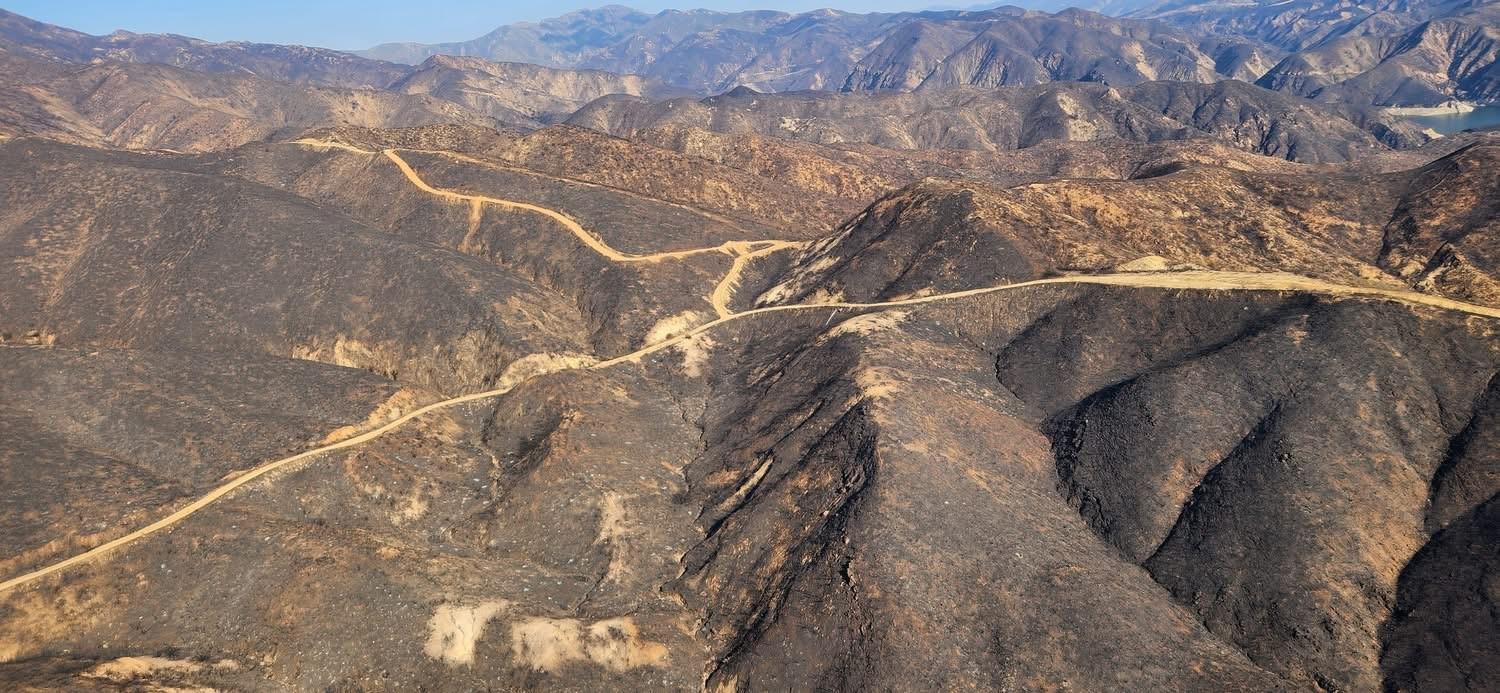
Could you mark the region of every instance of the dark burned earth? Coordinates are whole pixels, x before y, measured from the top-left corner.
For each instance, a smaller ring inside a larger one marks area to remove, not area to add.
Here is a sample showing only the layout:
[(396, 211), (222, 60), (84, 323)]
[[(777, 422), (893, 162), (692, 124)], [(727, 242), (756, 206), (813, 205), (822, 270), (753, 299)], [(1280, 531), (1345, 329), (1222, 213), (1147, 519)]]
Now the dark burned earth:
[(1437, 135), (1384, 109), (1496, 98), (1496, 0), (1234, 2), (1110, 0), (1092, 5), (1133, 17), (1006, 8), (881, 14), (588, 10), (447, 45), (387, 44), (362, 53), (124, 32), (95, 36), (0, 11), (0, 691), (912, 690), (1087, 691), (1497, 691), (1500, 675), (1500, 133)]
[[(985, 159), (762, 139), (750, 133), (715, 157), (712, 132), (640, 131), (662, 147), (559, 126), (523, 135), (439, 125), (407, 130), (332, 129), (205, 154), (108, 151), (24, 137), (0, 141), (0, 525), (0, 680), (8, 689), (443, 690), (523, 689), (1483, 690), (1500, 680), (1500, 620), (1500, 277), (1500, 140), (1479, 133), (1387, 160), (1311, 167), (1207, 142), (1046, 144)], [(937, 167), (967, 167), (967, 180), (926, 178)]]

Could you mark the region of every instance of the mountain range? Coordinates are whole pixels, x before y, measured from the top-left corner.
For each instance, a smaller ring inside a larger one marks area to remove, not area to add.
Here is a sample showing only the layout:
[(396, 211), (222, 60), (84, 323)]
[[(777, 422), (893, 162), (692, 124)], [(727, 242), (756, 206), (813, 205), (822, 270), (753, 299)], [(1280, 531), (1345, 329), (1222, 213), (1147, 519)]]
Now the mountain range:
[[(1275, 690), (1461, 681), (1490, 666), (1481, 562), (1493, 546), (1497, 272), (1493, 199), (1498, 143), (1484, 135), (1418, 169), (1315, 168), (1245, 153), (1237, 171), (1192, 160), (1218, 146), (1114, 152), (1131, 179), (1036, 180), (1009, 188), (962, 180), (913, 180), (849, 214), (817, 204), (825, 184), (556, 126), (516, 139), (458, 125), (396, 130), (340, 129), (198, 156), (107, 151), (26, 138), (1, 143), (5, 257), (3, 378), (8, 557), (0, 600), (0, 678), (22, 689), (120, 685), (319, 688), (616, 687), (688, 690), (729, 681), (743, 688), (796, 688), (816, 682), (1026, 684)], [(234, 491), (144, 537), (133, 529), (224, 488)], [(814, 157), (819, 145), (791, 141), (781, 157)], [(1434, 658), (1431, 643), (1457, 639), (1467, 648)], [(970, 647), (985, 638), (1004, 643), (1003, 657)]]
[(1438, 136), (1380, 107), (1489, 99), (1492, 22), (1485, 2), (1124, 2), (1074, 9), (981, 8), (880, 14), (589, 10), (447, 46), (386, 45), (365, 53), (127, 33), (95, 36), (0, 13), (0, 560), (0, 689), (24, 691), (293, 690), (665, 690), (1488, 691), (1500, 672), (1500, 131), (1478, 129)]
[(830, 144), (866, 144), (899, 149), (964, 149), (990, 151), (1025, 148), (1047, 140), (1085, 141), (1114, 138), (1144, 142), (1203, 137), (1216, 138), (1251, 152), (1313, 163), (1348, 160), (1379, 149), (1416, 147), (1428, 139), (1417, 129), (1395, 118), (1366, 111), (1353, 112), (1353, 121), (1296, 98), (1266, 91), (1245, 83), (1230, 81), (1210, 85), (1179, 82), (1152, 82), (1118, 89), (1095, 84), (1061, 83), (1027, 88), (926, 90), (907, 94), (832, 94), (811, 92), (763, 95), (742, 89), (704, 100), (685, 98), (660, 102), (621, 96), (603, 98), (579, 110), (567, 122), (622, 136), (632, 136), (640, 130), (676, 125), (727, 133), (750, 132)]
[[(926, 73), (909, 69), (932, 24), (907, 25), (918, 32), (909, 43), (900, 32), (885, 42), (907, 47), (894, 53), (877, 48), (845, 78), (849, 92), (873, 96), (776, 95), (736, 102), (756, 105), (753, 129), (762, 134), (911, 148), (979, 149), (1020, 148), (1048, 139), (1091, 140), (1109, 136), (1144, 142), (1212, 134), (1249, 151), (1311, 162), (1348, 159), (1361, 150), (1416, 146), (1428, 137), (1396, 119), (1351, 103), (1317, 105), (1232, 81), (1215, 82), (1211, 58), (1182, 36), (1155, 24), (1110, 19), (1076, 10), (1054, 15), (1005, 10), (982, 15), (988, 20), (955, 22), (964, 32), (983, 31), (963, 41), (953, 57), (935, 62)], [(100, 39), (11, 17), (3, 54), (15, 98), (0, 104), (0, 128), (52, 136), (74, 142), (193, 151), (226, 147), (322, 126), (397, 127), (448, 122), (526, 129), (564, 120), (618, 133), (625, 123), (665, 108), (676, 121), (720, 101), (693, 98), (692, 91), (646, 76), (435, 55), (412, 67), (352, 57), (315, 79), (296, 57), (310, 51), (319, 67), (333, 64), (321, 50), (182, 41), (172, 65), (153, 63), (124, 36)], [(898, 103), (940, 103), (921, 120), (896, 123), (880, 110)], [(1032, 36), (1026, 52), (997, 45), (1007, 37)], [(711, 114), (699, 129), (743, 128)], [(1045, 68), (1032, 55), (1072, 55)], [(379, 89), (330, 84), (356, 85), (376, 76), (388, 81)], [(303, 81), (271, 80), (251, 72), (304, 76)], [(1122, 51), (1142, 59), (1132, 65), (1107, 57)], [(879, 94), (906, 91), (930, 96), (887, 98)], [(1104, 81), (1108, 73), (1121, 87), (1077, 84)], [(1081, 40), (1088, 49), (1063, 43), (1059, 35)], [(741, 86), (729, 96), (757, 93)], [(166, 39), (138, 38), (149, 46)], [(840, 104), (830, 110), (812, 104)]]
[(923, 86), (1033, 84), (1057, 80), (1101, 81), (1120, 86), (1158, 78), (1204, 82), (1235, 78), (1302, 95), (1365, 105), (1434, 106), (1453, 100), (1491, 101), (1496, 61), (1493, 31), (1500, 5), (1491, 0), (1396, 1), (1379, 3), (1351, 3), (1334, 0), (1228, 3), (1178, 0), (1097, 8), (1130, 15), (1121, 19), (1074, 8), (1051, 14), (1010, 7), (884, 14), (668, 11), (652, 15), (617, 6), (577, 12), (535, 24), (507, 25), (472, 41), (444, 44), (386, 44), (361, 52), (368, 57), (413, 63), (437, 53), (648, 75), (675, 86), (703, 92), (720, 92), (744, 85), (761, 91), (911, 89)]
[(1492, 0), (1375, 0), (1368, 2), (1343, 2), (1339, 0), (1256, 0), (1249, 2), (1202, 2), (1194, 0), (1166, 0), (1137, 6), (1124, 14), (1135, 17), (1157, 19), (1200, 34), (1240, 36), (1264, 42), (1292, 52), (1314, 48), (1341, 37), (1393, 35), (1410, 30), (1430, 21), (1459, 17), (1479, 18), (1491, 14), (1498, 5)]
[(1161, 25), (1072, 10), (1053, 15), (1010, 8), (988, 10), (860, 15), (833, 11), (793, 14), (769, 12), (720, 13), (667, 11), (654, 16), (616, 6), (579, 12), (541, 23), (507, 26), (469, 42), (427, 46), (406, 44), (379, 46), (361, 53), (369, 57), (412, 63), (438, 53), (642, 74), (682, 87), (711, 93), (743, 86), (771, 92), (802, 89), (904, 89), (961, 84), (1035, 84), (1047, 81), (1086, 79), (1126, 84), (1152, 79), (1211, 81), (1228, 77), (1255, 80), (1268, 66), (1269, 57), (1242, 41), (1220, 40), (1201, 45), (1183, 32)]

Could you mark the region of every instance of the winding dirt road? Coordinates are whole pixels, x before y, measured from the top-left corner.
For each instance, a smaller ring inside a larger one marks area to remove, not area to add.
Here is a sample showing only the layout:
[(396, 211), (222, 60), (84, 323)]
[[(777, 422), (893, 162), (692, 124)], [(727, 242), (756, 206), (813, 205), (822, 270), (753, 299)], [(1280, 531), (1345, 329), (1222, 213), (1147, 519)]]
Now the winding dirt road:
[[(801, 246), (805, 242), (780, 240), (747, 240), (730, 241), (714, 246), (661, 252), (642, 255), (622, 252), (612, 247), (599, 236), (589, 231), (573, 218), (556, 210), (529, 203), (461, 192), (435, 187), (426, 182), (394, 148), (377, 151), (363, 149), (335, 141), (302, 139), (292, 143), (305, 146), (340, 149), (366, 155), (381, 154), (393, 162), (412, 185), (423, 191), (440, 198), (463, 203), (477, 202), (507, 209), (521, 210), (542, 215), (554, 221), (566, 229), (592, 250), (611, 261), (626, 263), (635, 262), (655, 262), (712, 253), (721, 253), (736, 256), (756, 250), (777, 250)], [(486, 162), (462, 155), (453, 154), (456, 159), (490, 166)], [(438, 154), (451, 154), (435, 150), (406, 150)], [(712, 219), (719, 217), (694, 210)], [(666, 202), (674, 206), (687, 208), (681, 204)], [(596, 184), (584, 183), (591, 186), (602, 187)]]
[(1148, 288), (1205, 290), (1290, 291), (1384, 299), (1500, 319), (1500, 310), (1402, 290), (1345, 286), (1292, 274), (1201, 271), (1064, 276), (887, 302), (794, 304), (757, 308), (736, 313), (728, 306), (749, 261), (773, 252), (799, 247), (806, 243), (780, 240), (731, 241), (712, 247), (639, 255), (619, 252), (564, 213), (532, 204), (440, 189), (427, 184), (393, 148), (375, 152), (328, 140), (299, 140), (294, 144), (346, 150), (367, 155), (382, 154), (395, 164), (413, 185), (430, 194), (478, 208), (482, 203), (538, 213), (556, 221), (597, 253), (615, 262), (653, 262), (708, 253), (725, 253), (735, 260), (708, 298), (719, 317), (678, 335), (611, 359), (587, 365), (555, 364), (523, 380), (491, 390), (446, 399), (422, 407), (364, 433), (260, 465), (215, 488), (185, 506), (145, 526), (100, 545), (44, 567), (0, 582), (0, 592), (11, 590), (88, 561), (174, 525), (238, 489), (270, 473), (319, 456), (372, 441), (428, 413), (471, 402), (497, 397), (532, 379), (567, 370), (600, 370), (636, 361), (737, 320), (778, 312), (824, 310), (872, 310), (929, 304), (1047, 284), (1093, 284)]
[(734, 313), (729, 305), (745, 268), (751, 260), (780, 250), (801, 247), (801, 243), (782, 241), (762, 241), (760, 249), (752, 249), (757, 242), (735, 242), (726, 250), (734, 255), (734, 261), (709, 296), (709, 301), (720, 318), (730, 317)]
[[(624, 253), (612, 247), (600, 236), (586, 229), (573, 218), (557, 210), (525, 202), (464, 193), (432, 186), (424, 180), (396, 149), (368, 150), (332, 140), (300, 139), (291, 144), (324, 149), (338, 149), (369, 156), (383, 155), (397, 166), (407, 180), (416, 188), (443, 199), (471, 205), (470, 234), (478, 227), (480, 206), (488, 204), (505, 209), (521, 210), (545, 216), (565, 228), (588, 247), (607, 259), (616, 262), (655, 262), (712, 253), (723, 253), (734, 258), (730, 268), (706, 298), (720, 318), (732, 315), (729, 304), (745, 268), (751, 260), (775, 252), (802, 247), (807, 242), (782, 240), (745, 240), (727, 241), (717, 246), (661, 252), (643, 255)], [(493, 168), (510, 169), (505, 167), (461, 154), (439, 150), (405, 149), (409, 151), (449, 156), (457, 160)], [(734, 225), (720, 216), (684, 205), (647, 198), (691, 211), (722, 223)], [(546, 176), (560, 181), (601, 188), (608, 187), (592, 183)]]
[(577, 367), (560, 366), (539, 372), (524, 380), (497, 389), (465, 395), (429, 404), (363, 434), (265, 463), (212, 490), (182, 508), (150, 524), (101, 545), (39, 569), (0, 582), (0, 592), (17, 588), (81, 563), (86, 562), (176, 524), (257, 478), (297, 463), (374, 440), (426, 414), (470, 402), (501, 396), (523, 383), (548, 374), (571, 370), (601, 370), (633, 362), (735, 321), (780, 312), (824, 310), (870, 310), (923, 305), (1049, 284), (1093, 284), (1157, 289), (1269, 291), (1278, 292), (1295, 291), (1337, 296), (1381, 299), (1500, 319), (1500, 309), (1485, 307), (1434, 296), (1399, 290), (1345, 286), (1291, 274), (1194, 271), (1182, 272), (1109, 274), (1056, 277), (889, 302), (797, 304), (763, 307), (723, 316), (679, 335), (608, 360)]
[(646, 195), (623, 188), (576, 178), (543, 172), (525, 167), (481, 159), (452, 151), (398, 147), (397, 152), (409, 152), (426, 154), (443, 157), (498, 171), (507, 171), (567, 184), (603, 190), (647, 201), (652, 203), (668, 205), (721, 224), (743, 230), (739, 222), (719, 214), (685, 204)]

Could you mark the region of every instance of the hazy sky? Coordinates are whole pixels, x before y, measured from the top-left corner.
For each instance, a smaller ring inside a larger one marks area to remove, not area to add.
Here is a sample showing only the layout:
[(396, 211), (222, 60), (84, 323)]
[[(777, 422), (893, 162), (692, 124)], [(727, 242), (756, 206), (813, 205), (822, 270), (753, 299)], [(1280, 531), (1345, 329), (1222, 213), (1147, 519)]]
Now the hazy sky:
[[(234, 40), (300, 44), (347, 49), (365, 48), (378, 43), (394, 41), (438, 42), (472, 39), (504, 23), (550, 17), (579, 8), (612, 4), (609, 0), (305, 0), (262, 0), (255, 2), (227, 0), (0, 0), (0, 7), (35, 19), (95, 34), (104, 34), (119, 28), (139, 32), (176, 33), (215, 41)], [(616, 2), (644, 11), (698, 7), (723, 10), (772, 9), (800, 11), (829, 7), (853, 11), (887, 11), (921, 9), (935, 5), (970, 5), (980, 1), (955, 0), (688, 0), (669, 2)]]

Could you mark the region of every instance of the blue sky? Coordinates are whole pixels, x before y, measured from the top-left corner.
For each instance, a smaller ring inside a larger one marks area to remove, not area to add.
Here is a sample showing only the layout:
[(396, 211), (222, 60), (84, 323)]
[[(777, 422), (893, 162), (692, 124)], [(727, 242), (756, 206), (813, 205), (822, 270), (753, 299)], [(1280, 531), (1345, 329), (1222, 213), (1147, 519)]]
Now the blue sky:
[[(262, 0), (258, 2), (195, 0), (0, 0), (0, 7), (45, 22), (100, 35), (118, 29), (140, 32), (177, 33), (216, 41), (235, 40), (301, 44), (346, 49), (365, 48), (380, 42), (397, 41), (437, 42), (472, 39), (504, 23), (550, 17), (578, 8), (611, 4), (609, 0), (331, 0)], [(771, 9), (798, 11), (829, 7), (854, 11), (888, 11), (918, 9), (939, 4), (971, 4), (962, 0), (706, 0), (616, 2), (645, 11), (697, 7), (728, 10)]]

